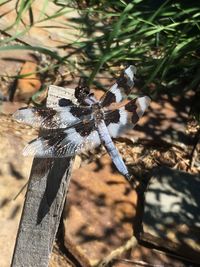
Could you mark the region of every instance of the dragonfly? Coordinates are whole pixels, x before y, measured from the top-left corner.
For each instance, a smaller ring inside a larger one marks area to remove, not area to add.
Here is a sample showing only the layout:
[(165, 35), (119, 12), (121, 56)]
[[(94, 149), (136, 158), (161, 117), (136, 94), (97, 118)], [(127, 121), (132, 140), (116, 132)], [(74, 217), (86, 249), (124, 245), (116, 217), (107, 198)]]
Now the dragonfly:
[(129, 130), (133, 128), (144, 113), (150, 102), (149, 96), (141, 96), (131, 100), (129, 96), (134, 85), (136, 70), (135, 66), (131, 65), (126, 68), (116, 80), (115, 84), (98, 100), (88, 87), (79, 85), (75, 89), (74, 100), (63, 98), (59, 99), (57, 107), (49, 108), (28, 107), (22, 108), (15, 112), (13, 116), (16, 121), (40, 128), (41, 132), (40, 136), (27, 144), (23, 151), (24, 156), (33, 156), (43, 158), (71, 157), (84, 151), (90, 150), (103, 144), (119, 172), (130, 182), (133, 178), (114, 143), (112, 139), (117, 137)]

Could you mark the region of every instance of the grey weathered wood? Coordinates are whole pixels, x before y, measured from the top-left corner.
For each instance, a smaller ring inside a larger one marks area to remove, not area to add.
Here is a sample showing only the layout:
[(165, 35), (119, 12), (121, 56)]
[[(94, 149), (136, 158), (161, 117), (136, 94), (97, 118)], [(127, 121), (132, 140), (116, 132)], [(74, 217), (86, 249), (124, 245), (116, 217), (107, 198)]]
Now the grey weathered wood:
[[(59, 224), (65, 200), (66, 194), (70, 180), (71, 166), (73, 162), (73, 158), (49, 159), (42, 159), (34, 158), (33, 163), (24, 205), (13, 255), (12, 263), (11, 267), (46, 267), (48, 264), (55, 237)], [(68, 92), (66, 89), (54, 86), (50, 86), (48, 94), (47, 103), (48, 107), (57, 105), (58, 98), (69, 97)]]

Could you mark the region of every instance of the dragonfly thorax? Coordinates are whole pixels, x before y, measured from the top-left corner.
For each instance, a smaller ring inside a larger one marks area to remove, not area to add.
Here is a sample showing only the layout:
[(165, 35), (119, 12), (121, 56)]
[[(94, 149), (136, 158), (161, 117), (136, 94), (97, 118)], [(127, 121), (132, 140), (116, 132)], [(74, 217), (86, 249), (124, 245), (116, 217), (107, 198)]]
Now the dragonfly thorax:
[(92, 108), (93, 114), (96, 124), (99, 124), (103, 119), (104, 121), (104, 113), (102, 108), (100, 104), (100, 103), (97, 102), (97, 103), (92, 104)]

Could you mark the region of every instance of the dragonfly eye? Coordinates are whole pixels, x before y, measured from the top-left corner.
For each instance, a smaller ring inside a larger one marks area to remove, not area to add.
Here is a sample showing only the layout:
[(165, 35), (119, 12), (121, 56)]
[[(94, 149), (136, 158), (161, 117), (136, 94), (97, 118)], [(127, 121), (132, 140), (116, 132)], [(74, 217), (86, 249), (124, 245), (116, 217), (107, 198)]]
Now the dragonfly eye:
[(85, 98), (90, 94), (90, 90), (89, 87), (85, 86), (86, 87), (79, 86), (75, 88), (75, 96), (79, 102), (84, 102)]
[(88, 95), (89, 97), (93, 97), (94, 95), (94, 93), (89, 93)]

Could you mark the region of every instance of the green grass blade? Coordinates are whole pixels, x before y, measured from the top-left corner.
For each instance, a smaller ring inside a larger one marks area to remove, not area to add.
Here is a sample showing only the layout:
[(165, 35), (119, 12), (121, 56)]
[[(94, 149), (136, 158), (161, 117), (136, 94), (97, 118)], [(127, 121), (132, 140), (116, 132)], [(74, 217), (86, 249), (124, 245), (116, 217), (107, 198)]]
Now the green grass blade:
[(16, 50), (24, 50), (37, 51), (44, 54), (48, 55), (57, 60), (61, 63), (63, 62), (63, 58), (58, 55), (57, 52), (52, 51), (46, 48), (38, 46), (34, 46), (18, 45), (9, 45), (11, 46), (6, 46), (0, 47), (0, 53), (1, 51)]

